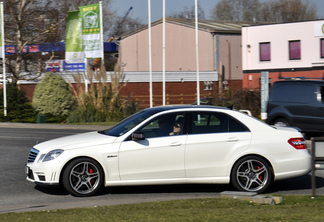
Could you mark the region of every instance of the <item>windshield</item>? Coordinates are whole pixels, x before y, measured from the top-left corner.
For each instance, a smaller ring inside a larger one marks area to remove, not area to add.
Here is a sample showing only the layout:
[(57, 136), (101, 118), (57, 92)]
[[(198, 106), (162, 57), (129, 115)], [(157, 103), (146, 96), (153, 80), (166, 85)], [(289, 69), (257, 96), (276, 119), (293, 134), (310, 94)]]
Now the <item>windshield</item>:
[(154, 110), (143, 110), (127, 118), (119, 123), (113, 127), (109, 129), (103, 131), (99, 131), (99, 133), (111, 136), (115, 136), (118, 137), (123, 135), (136, 126), (140, 123), (156, 113), (158, 111)]

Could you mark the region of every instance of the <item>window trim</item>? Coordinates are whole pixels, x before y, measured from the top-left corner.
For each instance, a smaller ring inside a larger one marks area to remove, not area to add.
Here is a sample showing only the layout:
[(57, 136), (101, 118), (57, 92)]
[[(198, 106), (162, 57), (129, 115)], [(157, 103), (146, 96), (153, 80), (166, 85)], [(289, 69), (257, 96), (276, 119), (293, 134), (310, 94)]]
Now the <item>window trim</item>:
[(320, 38), (320, 58), (324, 58), (324, 38)]
[[(259, 45), (259, 61), (262, 62), (267, 61), (271, 61), (271, 43), (269, 42), (260, 42)], [(270, 58), (267, 59), (261, 59), (263, 58), (262, 53), (262, 46), (266, 46), (268, 45), (269, 47), (269, 55), (265, 56)]]

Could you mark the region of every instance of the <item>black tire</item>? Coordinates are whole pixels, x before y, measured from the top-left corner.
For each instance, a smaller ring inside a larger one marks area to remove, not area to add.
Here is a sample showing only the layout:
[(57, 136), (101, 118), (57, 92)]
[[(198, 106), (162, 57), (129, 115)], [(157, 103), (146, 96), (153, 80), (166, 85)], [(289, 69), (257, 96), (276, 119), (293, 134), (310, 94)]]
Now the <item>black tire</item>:
[(272, 181), (272, 173), (268, 164), (265, 160), (257, 156), (246, 156), (237, 161), (234, 165), (232, 170), (231, 177), (231, 183), (237, 190), (249, 192), (254, 192), (261, 193), (265, 191), (268, 187)]
[(66, 190), (74, 196), (82, 197), (91, 196), (95, 194), (101, 187), (103, 183), (103, 173), (101, 168), (99, 164), (95, 161), (89, 158), (78, 158), (69, 163), (65, 169), (63, 173), (63, 185)]
[(278, 118), (280, 119), (275, 119), (277, 120), (273, 121), (273, 125), (278, 126), (289, 126), (290, 125), (288, 121), (287, 120), (283, 118)]

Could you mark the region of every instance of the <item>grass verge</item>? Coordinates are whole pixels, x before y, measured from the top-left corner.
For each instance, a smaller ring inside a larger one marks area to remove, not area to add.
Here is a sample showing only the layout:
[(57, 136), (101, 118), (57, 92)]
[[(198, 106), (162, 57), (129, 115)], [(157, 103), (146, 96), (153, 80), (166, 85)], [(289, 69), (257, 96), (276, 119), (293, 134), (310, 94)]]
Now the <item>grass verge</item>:
[(55, 210), (35, 212), (10, 213), (0, 214), (0, 222), (25, 221), (34, 221), (32, 222), (44, 221), (48, 222), (53, 221), (77, 221), (79, 222), (86, 221), (158, 221), (224, 221), (311, 221), (324, 221), (324, 196), (312, 198), (309, 196), (291, 196), (283, 196), (283, 202), (278, 205), (260, 205), (246, 201), (224, 198), (219, 198), (199, 199), (170, 201), (147, 203), (86, 208), (61, 210)]

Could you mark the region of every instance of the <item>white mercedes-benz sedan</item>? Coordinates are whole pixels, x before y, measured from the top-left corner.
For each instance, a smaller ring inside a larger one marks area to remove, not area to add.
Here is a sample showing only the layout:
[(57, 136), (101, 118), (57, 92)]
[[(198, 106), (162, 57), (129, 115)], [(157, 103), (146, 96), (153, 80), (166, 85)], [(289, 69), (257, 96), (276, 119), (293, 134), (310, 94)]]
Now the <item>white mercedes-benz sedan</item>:
[(94, 194), (103, 186), (150, 185), (195, 183), (208, 184), (223, 184), (232, 183), (235, 188), (242, 191), (255, 192), (261, 193), (265, 191), (272, 181), (304, 175), (311, 170), (311, 158), (302, 134), (293, 128), (285, 127), (272, 127), (259, 120), (240, 112), (226, 108), (210, 106), (178, 105), (157, 107), (146, 109), (133, 115), (111, 128), (103, 131), (93, 132), (69, 136), (52, 140), (35, 145), (30, 151), (26, 167), (27, 179), (37, 184), (50, 185), (63, 185), (68, 192), (75, 196), (89, 196)]

